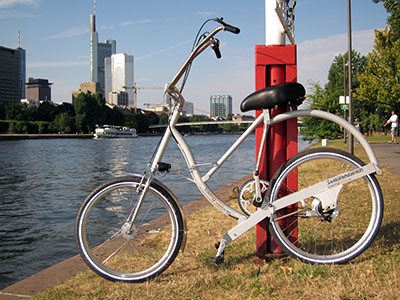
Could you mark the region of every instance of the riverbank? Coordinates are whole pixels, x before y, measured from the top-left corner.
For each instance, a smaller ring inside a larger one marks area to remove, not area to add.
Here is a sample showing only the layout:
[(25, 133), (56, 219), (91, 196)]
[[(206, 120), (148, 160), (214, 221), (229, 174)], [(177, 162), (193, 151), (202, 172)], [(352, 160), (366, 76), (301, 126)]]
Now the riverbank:
[[(255, 265), (255, 232), (252, 231), (228, 246), (224, 266), (217, 268), (208, 266), (208, 257), (216, 253), (212, 243), (236, 222), (232, 219), (221, 217), (221, 214), (211, 207), (206, 207), (187, 217), (189, 231), (187, 245), (184, 253), (180, 253), (178, 257), (166, 272), (158, 278), (141, 284), (130, 284), (106, 281), (92, 272), (80, 273), (73, 279), (34, 297), (34, 299), (109, 299), (178, 299), (266, 299), (272, 297), (276, 299), (306, 299), (322, 297), (328, 299), (397, 299), (400, 292), (398, 281), (400, 274), (400, 232), (398, 202), (400, 179), (392, 174), (389, 167), (382, 166), (383, 174), (377, 177), (381, 185), (385, 199), (385, 216), (379, 233), (373, 244), (359, 257), (347, 264), (339, 265), (312, 265), (302, 263), (294, 259), (282, 258), (273, 260), (262, 266)], [(393, 159), (399, 159), (399, 152), (395, 150)], [(381, 153), (377, 153), (378, 159)]]
[(93, 134), (0, 134), (0, 141), (3, 140), (13, 140), (34, 139), (72, 139), (70, 138), (78, 139), (78, 138), (82, 139), (93, 138)]
[[(205, 257), (213, 255), (215, 251), (212, 246), (212, 245), (216, 238), (218, 238), (224, 229), (223, 227), (217, 227), (217, 232), (215, 233), (213, 232), (214, 228), (207, 225), (206, 230), (204, 227), (205, 222), (198, 224), (197, 223), (189, 225), (189, 231), (190, 229), (189, 236), (194, 240), (198, 239), (197, 235), (199, 230), (202, 230), (202, 232), (207, 232), (207, 237), (211, 240), (209, 244), (204, 243), (200, 243), (200, 247), (197, 247), (197, 241), (196, 243), (192, 241), (192, 246), (196, 250), (188, 250), (182, 255), (191, 257), (192, 253), (190, 251), (194, 251), (195, 255), (194, 259), (198, 258), (200, 254), (200, 256), (204, 255), (203, 251), (208, 251), (211, 253), (206, 253)], [(42, 291), (49, 287), (53, 286), (49, 282), (50, 279), (55, 281), (57, 284), (64, 281), (74, 275), (67, 269), (59, 269), (59, 266), (65, 262), (53, 266), (47, 270), (53, 269), (53, 273), (48, 273), (46, 281), (45, 277), (38, 277), (36, 276), (42, 273), (40, 272), (32, 276), (31, 286), (34, 288), (37, 287), (42, 287), (43, 289), (38, 291)], [(234, 246), (235, 253), (238, 252), (237, 257), (234, 258), (235, 262), (232, 263), (236, 265), (236, 259), (239, 259), (239, 262), (243, 262), (245, 260), (251, 260), (252, 257), (254, 257), (254, 241), (250, 240), (247, 244), (247, 238), (246, 241), (240, 241), (231, 245)], [(96, 275), (88, 271), (86, 275), (79, 275), (77, 279), (73, 279), (74, 284), (78, 290), (81, 284), (83, 285), (83, 289), (86, 289), (86, 285), (93, 284), (94, 279), (94, 283), (102, 285), (105, 282), (100, 280), (100, 281), (96, 279)], [(397, 191), (390, 191), (387, 194), (387, 190), (393, 185), (395, 189), (397, 184), (393, 179), (385, 180), (382, 179), (382, 177), (378, 177), (378, 179), (381, 183), (382, 187), (384, 190), (385, 200), (386, 204), (386, 208), (390, 206), (394, 199), (391, 194)], [(385, 143), (387, 144), (380, 144), (385, 150), (389, 150), (387, 146), (393, 150), (393, 157), (391, 162), (400, 161), (398, 160), (399, 156), (398, 149), (399, 145), (394, 145)], [(55, 296), (60, 289), (58, 286), (57, 288), (46, 291), (47, 299), (63, 299), (65, 298), (62, 296), (57, 297)], [(396, 233), (398, 226), (394, 225), (393, 229), (389, 220), (389, 225), (385, 225), (388, 232), (388, 238), (394, 238), (391, 235)], [(211, 208), (206, 210), (211, 210), (215, 211), (212, 217), (221, 222), (225, 222), (225, 219), (230, 220), (230, 218), (225, 218), (218, 212)], [(178, 274), (182, 274), (183, 277), (188, 274), (188, 266), (187, 269), (183, 268), (183, 272), (180, 267), (180, 269), (172, 273), (172, 282), (177, 275)], [(252, 267), (253, 265), (251, 261), (249, 265), (241, 270), (246, 273), (244, 275), (244, 280), (246, 280), (246, 277), (249, 270), (253, 270)], [(13, 296), (15, 298), (10, 298), (12, 296), (7, 296), (8, 298), (5, 298), (6, 294), (2, 291), (3, 294), (0, 293), (0, 299), (23, 299), (21, 297)], [(119, 288), (120, 286), (116, 284), (106, 282), (106, 286), (109, 288), (115, 287)], [(15, 294), (24, 295), (21, 288), (17, 286), (17, 289), (15, 290)], [(198, 268), (198, 271), (205, 270), (209, 271), (208, 267), (203, 265)], [(377, 153), (378, 159), (381, 163), (381, 150), (376, 149)], [(214, 272), (211, 270), (214, 277), (218, 279), (220, 276), (218, 272)], [(391, 246), (396, 245), (396, 241), (395, 243), (390, 242), (386, 247), (392, 249)], [(163, 282), (168, 282), (168, 285), (170, 285), (170, 278), (168, 275), (167, 279), (164, 278)], [(73, 264), (66, 261), (65, 260), (66, 266), (73, 266)], [(204, 220), (205, 216), (203, 216), (203, 212), (198, 213)], [(384, 156), (388, 157), (392, 155), (386, 152)], [(23, 280), (13, 285), (14, 286), (24, 282), (24, 280)], [(386, 178), (387, 170), (384, 170), (385, 175), (383, 178)], [(82, 276), (88, 280), (82, 281), (81, 279)], [(274, 268), (278, 266), (280, 262), (279, 262), (274, 265)], [(243, 250), (243, 245), (247, 246), (244, 252)], [(65, 290), (63, 285), (61, 285), (61, 290)], [(232, 253), (232, 249), (229, 249), (230, 256)], [(132, 285), (127, 285), (127, 289), (128, 287), (132, 288)], [(226, 192), (228, 195), (230, 192), (228, 189)], [(205, 204), (209, 204), (205, 201), (201, 201)], [(82, 298), (77, 296), (76, 298), (70, 298), (73, 299)], [(180, 281), (182, 279), (181, 276), (178, 276)], [(27, 282), (25, 281), (25, 286), (28, 286)], [(334, 142), (330, 145), (330, 146), (334, 146)], [(385, 241), (387, 241), (386, 234), (385, 236)], [(76, 257), (79, 262), (81, 260), (77, 257)], [(250, 254), (247, 257), (247, 251)], [(27, 296), (33, 294), (24, 294)], [(73, 244), (73, 240), (69, 243)], [(45, 297), (38, 299), (46, 299)], [(386, 182), (391, 182), (387, 185)], [(224, 277), (226, 272), (223, 272)], [(184, 284), (186, 279), (183, 279)], [(12, 286), (9, 287), (4, 289), (6, 290)], [(67, 142), (65, 141), (64, 143), (69, 143), (69, 141)], [(46, 209), (46, 216), (48, 213)], [(392, 232), (388, 230), (395, 230)], [(378, 248), (379, 252), (376, 253), (379, 253), (381, 252)], [(388, 164), (390, 166), (390, 160)], [(300, 264), (299, 268), (302, 268)], [(73, 270), (76, 267), (72, 267)], [(66, 277), (62, 277), (64, 274)], [(84, 298), (87, 296), (81, 296)], [(120, 299), (126, 299), (125, 297)], [(185, 205), (185, 210), (187, 208)], [(46, 256), (46, 261), (48, 258)], [(348, 299), (353, 299), (352, 297)], [(37, 200), (34, 201), (37, 203)], [(97, 141), (95, 144), (97, 145)], [(88, 152), (92, 152), (92, 150)], [(243, 265), (242, 263), (239, 265)], [(229, 272), (229, 268), (227, 272)], [(191, 274), (193, 272), (189, 272)], [(280, 278), (276, 278), (277, 280)], [(39, 173), (42, 174), (42, 172)], [(77, 186), (76, 185), (71, 186)], [(6, 293), (10, 292), (5, 292)]]
[[(81, 259), (79, 255), (77, 255), (46, 269), (31, 276), (12, 285), (11, 285), (0, 291), (0, 300), (9, 300), (26, 299), (47, 289), (62, 283), (71, 278), (80, 272), (88, 270), (88, 268)], [(247, 176), (226, 186), (216, 191), (216, 195), (223, 201), (227, 201), (231, 198), (237, 196), (232, 192), (237, 187), (239, 187), (251, 177)], [(183, 208), (185, 216), (191, 214), (207, 206), (212, 206), (204, 197), (202, 197), (184, 206)], [(214, 238), (219, 238), (219, 235)]]

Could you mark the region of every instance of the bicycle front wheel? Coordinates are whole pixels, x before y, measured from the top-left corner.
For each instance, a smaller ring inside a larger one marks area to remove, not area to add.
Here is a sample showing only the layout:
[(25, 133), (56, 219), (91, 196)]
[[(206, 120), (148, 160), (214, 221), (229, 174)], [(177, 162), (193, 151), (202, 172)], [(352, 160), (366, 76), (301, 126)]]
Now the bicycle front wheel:
[[(318, 197), (311, 197), (307, 199), (303, 199), (291, 207), (277, 211), (270, 221), (270, 230), (275, 240), (282, 249), (292, 256), (305, 262), (326, 264), (347, 262), (360, 254), (368, 247), (375, 237), (382, 222), (383, 208), (382, 191), (373, 173), (344, 185), (337, 194), (333, 193), (329, 197), (337, 197), (337, 206), (333, 209), (326, 209), (321, 206), (322, 202)], [(320, 148), (305, 151), (296, 155), (290, 159), (280, 168), (271, 181), (273, 186), (269, 191), (269, 199), (272, 204), (282, 196), (296, 192), (338, 175), (361, 167), (365, 164), (356, 157), (346, 152), (334, 149)], [(299, 182), (289, 189), (287, 182), (297, 178)]]
[(83, 259), (90, 268), (98, 274), (109, 280), (131, 282), (141, 282), (161, 274), (172, 262), (178, 254), (184, 235), (184, 227), (182, 215), (172, 196), (159, 184), (155, 180), (150, 186), (140, 207), (139, 212), (132, 227), (127, 221), (128, 217), (136, 207), (141, 193), (139, 188), (140, 182), (140, 177), (129, 176), (110, 180), (92, 192), (83, 203), (78, 213), (75, 225), (76, 243)]

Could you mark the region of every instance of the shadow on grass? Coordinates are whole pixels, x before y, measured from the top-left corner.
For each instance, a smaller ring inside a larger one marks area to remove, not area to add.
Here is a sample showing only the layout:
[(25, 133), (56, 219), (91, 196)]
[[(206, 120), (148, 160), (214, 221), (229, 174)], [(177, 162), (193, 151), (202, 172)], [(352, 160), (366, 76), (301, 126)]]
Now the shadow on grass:
[(381, 242), (387, 247), (393, 248), (393, 246), (398, 245), (400, 244), (400, 222), (392, 222), (381, 226), (380, 230), (376, 239), (377, 242)]

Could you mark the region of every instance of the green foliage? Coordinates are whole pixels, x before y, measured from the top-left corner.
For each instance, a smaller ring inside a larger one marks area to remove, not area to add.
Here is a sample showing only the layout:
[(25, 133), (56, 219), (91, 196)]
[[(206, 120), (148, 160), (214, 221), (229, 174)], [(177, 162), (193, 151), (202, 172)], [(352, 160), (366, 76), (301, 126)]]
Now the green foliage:
[(45, 121), (49, 122), (53, 121), (55, 117), (57, 114), (57, 109), (55, 105), (49, 101), (43, 101), (39, 106), (37, 110), (37, 115), (36, 120), (39, 121)]
[[(321, 119), (313, 118), (303, 118), (302, 121), (304, 126), (301, 132), (305, 140), (311, 141), (315, 139), (336, 139), (340, 137), (342, 133), (338, 125), (334, 123)], [(329, 95), (326, 90), (322, 88), (320, 84), (315, 82), (311, 82), (311, 93), (307, 94), (308, 101), (311, 101), (310, 109), (317, 109), (333, 113), (334, 114), (339, 114), (338, 98), (329, 97)]]
[[(153, 125), (160, 124), (160, 118), (156, 113), (152, 112), (148, 112), (145, 114), (148, 121), (149, 125)], [(167, 117), (167, 118), (169, 117), (165, 114), (160, 115), (162, 116), (166, 115)]]
[(19, 121), (26, 120), (26, 115), (23, 107), (24, 106), (19, 103), (7, 103), (5, 106), (5, 119), (10, 120), (17, 120)]
[(395, 40), (399, 40), (400, 38), (400, 9), (399, 0), (374, 0), (372, 1), (376, 3), (381, 2), (383, 2), (384, 6), (389, 14), (388, 18), (387, 19), (387, 23), (390, 27), (393, 32), (393, 36)]
[(159, 124), (164, 125), (168, 124), (168, 122), (169, 118), (167, 114), (161, 114), (159, 117)]
[(4, 103), (0, 103), (0, 120), (7, 118), (4, 116), (6, 115), (5, 112), (5, 105)]
[(368, 63), (365, 69), (365, 72), (358, 75), (360, 81), (360, 85), (355, 92), (358, 99), (367, 103), (374, 103), (379, 114), (391, 111), (392, 109), (399, 110), (400, 106), (400, 40), (395, 40), (393, 34), (388, 28), (383, 31), (376, 31), (374, 50), (368, 55)]
[(3, 133), (8, 131), (9, 127), (9, 122), (5, 121), (0, 121), (0, 133)]
[(23, 121), (14, 121), (10, 122), (10, 130), (12, 133), (21, 134), (27, 134), (36, 133), (38, 130), (38, 124), (34, 123), (35, 122)]
[(51, 130), (55, 132), (73, 133), (76, 132), (75, 118), (66, 112), (57, 115), (54, 120), (51, 124)]
[(79, 131), (83, 133), (88, 133), (93, 131), (95, 127), (96, 123), (96, 114), (98, 111), (98, 104), (94, 96), (90, 94), (86, 94), (80, 93), (76, 98), (74, 102), (74, 107), (76, 116), (75, 117), (76, 125)]
[(124, 116), (125, 125), (131, 128), (135, 128), (137, 131), (137, 133), (143, 133), (147, 131), (148, 129), (149, 124), (148, 120), (144, 114), (140, 113), (133, 114), (131, 113), (125, 113)]
[[(328, 82), (323, 89), (319, 83), (311, 82), (311, 92), (307, 95), (309, 100), (311, 100), (311, 108), (323, 110), (345, 118), (344, 111), (340, 109), (339, 102), (339, 97), (344, 95), (345, 83), (347, 92), (348, 88), (347, 86), (348, 82), (348, 53), (336, 56), (329, 70)], [(353, 93), (352, 101), (353, 107), (353, 120), (359, 123), (361, 132), (381, 130), (385, 116), (385, 112), (374, 101), (364, 101), (364, 98), (358, 93)], [(302, 134), (309, 140), (326, 138), (331, 139), (340, 138), (343, 134), (342, 130), (336, 125), (324, 120), (307, 118), (303, 120), (304, 127)], [(354, 50), (352, 53), (352, 90), (359, 91), (363, 83), (363, 76), (369, 72), (368, 67), (370, 62), (367, 57), (361, 55)]]
[(38, 107), (37, 107), (33, 105), (32, 106), (28, 106), (25, 110), (25, 112), (26, 120), (30, 121), (34, 121), (38, 120)]

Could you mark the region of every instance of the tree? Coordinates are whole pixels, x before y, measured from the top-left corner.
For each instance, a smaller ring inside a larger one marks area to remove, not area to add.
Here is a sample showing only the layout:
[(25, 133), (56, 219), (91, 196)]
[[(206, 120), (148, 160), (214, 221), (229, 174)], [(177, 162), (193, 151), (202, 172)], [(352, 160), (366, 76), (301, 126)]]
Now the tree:
[(387, 19), (387, 23), (390, 27), (393, 35), (394, 40), (399, 40), (400, 38), (400, 7), (399, 0), (374, 0), (372, 1), (376, 3), (383, 2), (384, 6), (385, 7), (387, 12), (390, 14)]
[[(329, 121), (323, 119), (313, 118), (303, 118), (302, 122), (304, 126), (301, 132), (303, 139), (311, 141), (315, 139), (336, 139), (340, 137), (342, 133), (338, 125)], [(307, 99), (311, 102), (310, 109), (317, 109), (327, 111), (335, 114), (339, 114), (338, 99), (329, 98), (329, 95), (324, 88), (322, 88), (319, 82), (310, 82), (311, 86), (311, 92), (307, 95)]]
[(53, 121), (57, 113), (57, 109), (55, 105), (52, 102), (48, 101), (43, 101), (39, 106), (37, 112), (37, 120), (40, 121), (45, 121), (49, 122)]
[(0, 103), (0, 120), (4, 120), (6, 117), (6, 111), (4, 103)]
[(146, 117), (150, 125), (157, 124), (159, 124), (160, 120), (160, 117), (154, 112), (147, 111), (145, 114)]
[(23, 106), (19, 103), (7, 103), (5, 106), (5, 118), (8, 120), (15, 120), (22, 121), (26, 119), (25, 111), (24, 110)]
[(147, 131), (148, 129), (149, 123), (145, 115), (141, 113), (131, 114), (133, 113), (125, 113), (124, 116), (125, 124), (127, 127), (134, 128), (136, 129), (138, 133), (143, 133)]
[(168, 114), (163, 113), (163, 115), (162, 113), (159, 117), (159, 124), (164, 125), (168, 124), (168, 120), (169, 120)]
[(27, 107), (26, 106), (25, 112), (26, 120), (31, 121), (38, 121), (38, 109), (35, 105), (31, 105)]
[[(324, 88), (318, 83), (311, 81), (311, 92), (307, 96), (311, 103), (311, 108), (326, 111), (343, 117), (345, 112), (339, 108), (339, 96), (343, 96), (344, 92), (344, 85), (345, 77), (347, 85), (348, 63), (348, 52), (335, 57), (330, 67), (328, 75), (328, 81)], [(339, 126), (331, 122), (325, 120), (313, 118), (305, 118), (303, 121), (304, 128), (302, 133), (307, 140), (320, 139), (324, 138), (331, 139), (336, 139), (343, 135), (343, 133)], [(367, 63), (367, 58), (354, 50), (352, 53), (352, 90), (356, 89), (360, 83), (356, 75), (364, 72), (364, 69)], [(353, 97), (353, 104), (354, 108), (353, 115), (354, 119), (360, 119), (362, 115), (366, 114), (372, 109), (367, 105), (361, 105), (359, 101)]]
[(107, 116), (107, 107), (105, 104), (105, 99), (103, 95), (103, 94), (98, 92), (93, 96), (95, 101), (96, 101), (97, 106), (96, 107), (95, 120), (95, 124), (102, 125), (106, 124)]
[(74, 106), (76, 117), (75, 115), (75, 119), (76, 125), (79, 131), (85, 133), (91, 132), (95, 129), (96, 121), (97, 103), (93, 95), (80, 93), (76, 98), (74, 102)]
[(375, 43), (373, 51), (368, 56), (368, 63), (365, 69), (365, 73), (359, 74), (360, 85), (356, 91), (356, 95), (359, 100), (375, 104), (378, 113), (383, 113), (393, 109), (400, 110), (400, 104), (400, 40), (394, 40), (392, 31), (387, 28), (383, 31), (375, 31)]
[(52, 130), (58, 132), (72, 133), (76, 132), (75, 120), (73, 116), (72, 116), (66, 112), (57, 115), (54, 121), (52, 122), (51, 127)]

